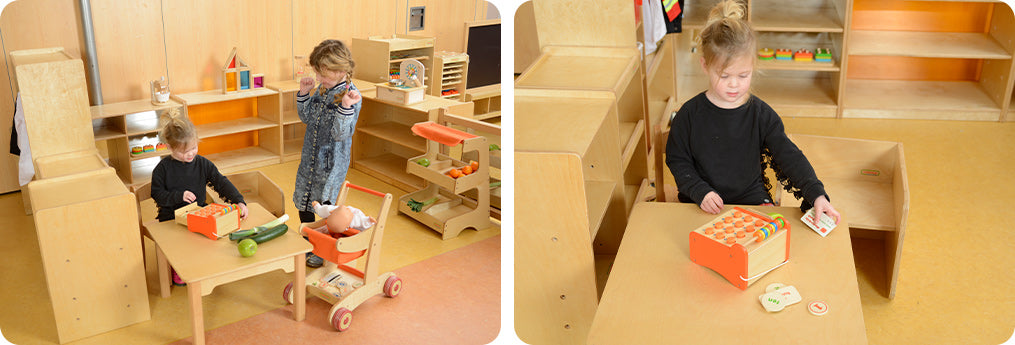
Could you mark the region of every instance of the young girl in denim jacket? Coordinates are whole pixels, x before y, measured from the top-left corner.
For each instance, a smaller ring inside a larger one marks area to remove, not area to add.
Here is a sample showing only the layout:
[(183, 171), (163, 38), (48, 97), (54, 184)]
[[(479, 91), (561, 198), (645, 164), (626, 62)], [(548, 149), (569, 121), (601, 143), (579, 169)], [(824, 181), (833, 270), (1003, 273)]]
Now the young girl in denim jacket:
[[(301, 222), (314, 222), (313, 201), (335, 204), (350, 165), (352, 139), (362, 102), (361, 95), (351, 81), (355, 65), (348, 47), (339, 40), (325, 40), (315, 47), (309, 57), (309, 62), (316, 72), (319, 84), (316, 88), (313, 78), (305, 77), (300, 82), (300, 89), (297, 95), (297, 109), (300, 119), (307, 126), (299, 166), (297, 172), (293, 201), (298, 210)], [(323, 261), (315, 255), (308, 255), (307, 264), (312, 267), (319, 267)]]

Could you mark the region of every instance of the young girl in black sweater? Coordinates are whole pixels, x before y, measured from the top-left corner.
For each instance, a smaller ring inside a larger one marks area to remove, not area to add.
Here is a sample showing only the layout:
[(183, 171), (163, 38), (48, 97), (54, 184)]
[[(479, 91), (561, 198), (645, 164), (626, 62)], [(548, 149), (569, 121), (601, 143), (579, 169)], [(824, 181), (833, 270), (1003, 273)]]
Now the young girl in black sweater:
[(709, 88), (683, 104), (671, 123), (671, 129), (666, 148), (666, 163), (678, 184), (678, 201), (698, 204), (701, 209), (712, 214), (718, 214), (725, 204), (763, 205), (772, 203), (770, 184), (764, 173), (766, 167), (771, 166), (780, 182), (798, 198), (803, 198), (801, 209), (806, 210), (813, 206), (816, 212), (825, 213), (838, 223), (840, 215), (831, 204), (822, 184), (804, 155), (787, 137), (780, 117), (770, 106), (749, 91), (755, 67), (756, 35), (748, 23), (743, 20), (745, 9), (743, 4), (734, 0), (723, 0), (712, 9), (705, 27), (701, 33), (699, 46), (702, 52), (700, 63), (709, 80)]

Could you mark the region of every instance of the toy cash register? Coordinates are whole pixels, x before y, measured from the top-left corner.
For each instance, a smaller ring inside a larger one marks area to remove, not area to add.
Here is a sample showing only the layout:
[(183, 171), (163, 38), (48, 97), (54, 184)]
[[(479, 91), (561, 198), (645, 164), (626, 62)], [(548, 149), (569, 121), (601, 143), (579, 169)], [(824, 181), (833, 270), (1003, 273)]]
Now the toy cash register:
[(691, 261), (714, 270), (735, 286), (743, 290), (769, 272), (786, 263), (789, 258), (789, 250), (790, 226), (783, 216), (778, 214), (768, 215), (739, 207), (735, 207), (706, 224), (691, 232), (689, 236), (690, 257)]

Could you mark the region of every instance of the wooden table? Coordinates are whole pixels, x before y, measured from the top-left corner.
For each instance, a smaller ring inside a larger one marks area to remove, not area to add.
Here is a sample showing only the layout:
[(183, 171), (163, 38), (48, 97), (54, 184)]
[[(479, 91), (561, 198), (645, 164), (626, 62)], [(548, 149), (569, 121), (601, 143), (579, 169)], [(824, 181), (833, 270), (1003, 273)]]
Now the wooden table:
[[(192, 314), (192, 324), (194, 336), (193, 344), (204, 344), (204, 327), (201, 297), (210, 294), (216, 286), (278, 269), (293, 273), (293, 286), (304, 286), (305, 270), (305, 254), (312, 250), (312, 245), (298, 234), (298, 229), (291, 229), (282, 236), (259, 245), (256, 254), (250, 257), (241, 257), (235, 243), (225, 238), (213, 241), (202, 235), (188, 231), (186, 227), (171, 221), (165, 222), (153, 221), (145, 224), (158, 249), (160, 272), (169, 272), (168, 265), (172, 265), (178, 274), (186, 283)], [(248, 228), (266, 223), (276, 218), (257, 202), (248, 205), (249, 213), (247, 219), (241, 221), (240, 228)], [(294, 289), (295, 312), (294, 319), (301, 322), (305, 317), (305, 289)], [(169, 297), (167, 273), (160, 276), (160, 285), (163, 297)], [(271, 287), (281, 291), (282, 287)]]
[[(588, 344), (719, 344), (818, 343), (867, 344), (848, 227), (840, 225), (824, 239), (800, 221), (802, 213), (798, 208), (749, 206), (748, 208), (767, 213), (781, 213), (791, 224), (789, 262), (764, 276), (745, 290), (740, 290), (714, 271), (691, 262), (689, 256), (688, 233), (717, 217), (702, 211), (694, 204), (642, 202), (635, 205), (589, 333)], [(760, 304), (758, 297), (765, 293), (766, 286), (776, 282), (796, 287), (803, 300), (779, 312), (769, 313)], [(807, 302), (819, 299), (827, 303), (829, 312), (822, 316), (811, 315), (807, 310)]]

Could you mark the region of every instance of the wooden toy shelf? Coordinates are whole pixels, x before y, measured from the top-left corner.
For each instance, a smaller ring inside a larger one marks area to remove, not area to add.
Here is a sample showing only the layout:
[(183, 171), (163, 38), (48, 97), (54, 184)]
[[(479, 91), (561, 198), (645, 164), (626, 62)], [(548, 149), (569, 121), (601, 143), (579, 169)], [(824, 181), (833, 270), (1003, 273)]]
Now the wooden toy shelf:
[(425, 186), (423, 179), (406, 171), (406, 160), (424, 153), (426, 149), (426, 140), (412, 134), (410, 128), (415, 123), (427, 121), (431, 109), (447, 108), (454, 113), (471, 115), (473, 104), (460, 102), (424, 94), (424, 101), (410, 105), (402, 105), (377, 99), (373, 90), (363, 92), (363, 104), (353, 139), (352, 168), (362, 171), (406, 191), (414, 191)]
[(221, 172), (229, 172), (278, 163), (282, 154), (281, 117), (281, 108), (279, 92), (265, 88), (257, 88), (223, 95), (220, 90), (215, 90), (175, 95), (171, 95), (172, 99), (184, 105), (187, 115), (196, 126), (199, 137), (202, 141), (202, 155), (215, 163)]
[(129, 187), (137, 186), (150, 181), (151, 172), (161, 156), (170, 154), (168, 150), (135, 154), (131, 153), (131, 142), (146, 137), (156, 139), (158, 134), (158, 118), (175, 107), (184, 115), (183, 105), (171, 99), (165, 105), (153, 105), (150, 100), (141, 100), (90, 106), (92, 127), (96, 143), (105, 142), (109, 165), (115, 169), (122, 182)]
[[(428, 85), (429, 89), (428, 94), (449, 99), (460, 100), (465, 100), (465, 95), (469, 58), (467, 54), (441, 51), (434, 54), (434, 68), (425, 70), (430, 74), (429, 78), (432, 82)], [(447, 91), (453, 91), (449, 95), (443, 95)]]
[[(390, 79), (390, 71), (398, 70), (400, 62), (412, 59), (420, 61), (428, 72), (434, 65), (434, 38), (418, 36), (396, 34), (385, 36), (371, 36), (365, 39), (353, 38), (352, 49), (353, 58), (357, 63), (355, 73), (356, 77), (361, 78), (366, 81), (375, 83), (386, 82)], [(424, 80), (424, 84), (428, 84), (428, 80)]]
[[(412, 131), (427, 140), (425, 154), (411, 158), (406, 163), (406, 172), (426, 180), (426, 187), (404, 196), (399, 200), (399, 211), (439, 232), (445, 240), (456, 237), (462, 231), (467, 228), (482, 230), (490, 227), (490, 173), (489, 142), (486, 137), (460, 131), (443, 125), (444, 123), (471, 128), (483, 128), (490, 125), (459, 117), (446, 115), (447, 109), (440, 109), (430, 112), (430, 121), (414, 125)], [(449, 150), (453, 147), (460, 149), (463, 157), (474, 157), (479, 166), (472, 173), (455, 178), (444, 174), (451, 170), (469, 166), (469, 162), (453, 158), (440, 152)], [(424, 202), (437, 197), (436, 201), (417, 210), (413, 210), (409, 203), (414, 202)], [(470, 198), (462, 194), (471, 190), (476, 190), (478, 197)], [(419, 164), (420, 160), (426, 158), (430, 163), (426, 166)], [(437, 142), (440, 137), (454, 138), (453, 140)]]
[[(748, 7), (749, 20), (758, 33), (759, 47), (798, 49), (828, 48), (832, 54), (832, 62), (759, 61), (758, 69), (767, 73), (756, 78), (752, 89), (783, 116), (839, 118), (866, 118), (1001, 121), (1015, 118), (1007, 114), (1015, 99), (1012, 89), (1015, 75), (1015, 46), (1009, 43), (1015, 30), (1015, 21), (1010, 6), (991, 0), (917, 2), (864, 0), (753, 0)], [(678, 39), (678, 105), (705, 89), (707, 84), (698, 65), (698, 56), (690, 36), (698, 35), (703, 27), (708, 11), (718, 1), (708, 1), (685, 5), (683, 27), (692, 34)]]
[(501, 84), (495, 84), (465, 90), (464, 102), (473, 102), (474, 106), (474, 113), (472, 118), (478, 120), (485, 120), (498, 118), (501, 114)]

